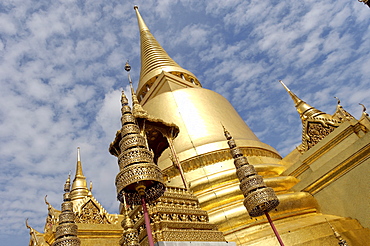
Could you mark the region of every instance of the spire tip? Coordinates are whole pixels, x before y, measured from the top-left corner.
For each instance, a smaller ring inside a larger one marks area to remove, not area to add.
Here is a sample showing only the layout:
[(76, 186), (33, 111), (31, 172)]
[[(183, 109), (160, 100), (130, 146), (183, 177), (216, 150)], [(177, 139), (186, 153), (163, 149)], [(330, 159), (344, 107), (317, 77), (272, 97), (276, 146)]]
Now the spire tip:
[(80, 162), (81, 161), (80, 152), (80, 147), (77, 147), (77, 161)]
[(283, 86), (286, 90), (286, 91), (290, 92), (290, 90), (285, 84), (282, 80), (279, 80), (279, 81)]

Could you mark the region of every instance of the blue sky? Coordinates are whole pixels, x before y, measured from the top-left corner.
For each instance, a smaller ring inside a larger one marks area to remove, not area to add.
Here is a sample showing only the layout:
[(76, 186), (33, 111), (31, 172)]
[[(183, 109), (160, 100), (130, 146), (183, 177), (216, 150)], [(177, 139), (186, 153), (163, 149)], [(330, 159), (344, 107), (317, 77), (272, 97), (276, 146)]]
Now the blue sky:
[(137, 4), (144, 19), (154, 35), (173, 59), (198, 77), (204, 87), (220, 93), (230, 101), (250, 127), (262, 141), (274, 147), (284, 156), (294, 149), (301, 142), (301, 123), (292, 101), (277, 80), (282, 79), (294, 93), (313, 106), (327, 113), (334, 113), (337, 101), (334, 96), (339, 97), (344, 108), (356, 117), (360, 117), (362, 109), (358, 102), (370, 107), (369, 8), (356, 0), (312, 0), (302, 1), (252, 0), (248, 1), (238, 0), (215, 1), (189, 0), (108, 1), (62, 0), (2, 0), (0, 4), (0, 145), (0, 245), (27, 245), (30, 237), (24, 224), (25, 218), (37, 231), (42, 231), (47, 212), (43, 199), (46, 194), (50, 203), (59, 210), (62, 199), (63, 184), (69, 172), (75, 168), (77, 147), (81, 147), (82, 162), (85, 176), (94, 183), (93, 194), (110, 213), (116, 213), (118, 206), (115, 197), (114, 178), (118, 171), (116, 159), (108, 153), (108, 147), (120, 125), (120, 92), (123, 87), (127, 91), (127, 75), (123, 68), (128, 58), (132, 67), (131, 74), (136, 86), (140, 68), (139, 32), (133, 6)]

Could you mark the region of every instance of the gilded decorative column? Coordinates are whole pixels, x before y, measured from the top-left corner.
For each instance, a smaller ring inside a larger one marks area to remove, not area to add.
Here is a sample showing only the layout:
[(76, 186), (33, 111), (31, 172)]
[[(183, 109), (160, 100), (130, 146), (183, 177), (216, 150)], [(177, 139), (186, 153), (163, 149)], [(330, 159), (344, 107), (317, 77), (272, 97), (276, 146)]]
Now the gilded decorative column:
[(224, 133), (226, 138), (227, 138), (231, 153), (234, 159), (234, 164), (236, 168), (236, 172), (237, 176), (240, 181), (240, 188), (245, 198), (244, 205), (248, 211), (249, 215), (253, 217), (260, 216), (269, 211), (277, 207), (279, 203), (279, 201), (273, 189), (266, 186), (263, 180), (262, 176), (258, 175), (253, 165), (249, 164), (247, 159), (236, 145), (235, 141), (227, 130), (224, 127)]
[(230, 133), (224, 128), (224, 133), (226, 138), (227, 138), (231, 153), (234, 159), (234, 164), (236, 168), (236, 173), (238, 178), (240, 182), (240, 188), (245, 198), (244, 205), (248, 212), (251, 217), (256, 217), (260, 216), (265, 215), (280, 245), (285, 246), (277, 230), (274, 225), (272, 220), (268, 212), (275, 208), (279, 205), (279, 201), (273, 189), (269, 187), (266, 187), (262, 176), (258, 175), (253, 165), (249, 165), (247, 158), (243, 154), (241, 150), (237, 147), (235, 141), (232, 137)]
[[(126, 200), (129, 205), (141, 205), (144, 213), (144, 217), (148, 240), (150, 246), (154, 246), (154, 243), (151, 228), (149, 214), (147, 208), (147, 203), (153, 202), (161, 196), (162, 196), (165, 191), (165, 186), (162, 173), (159, 167), (153, 162), (153, 152), (148, 150), (147, 140), (140, 133), (140, 129), (132, 112), (127, 99), (123, 91), (122, 92), (121, 102), (122, 104), (122, 115), (121, 120), (122, 124), (122, 128), (117, 134), (115, 141), (111, 145), (110, 150), (114, 155), (118, 156), (118, 162), (120, 171), (116, 177), (117, 197), (123, 204)], [(114, 147), (117, 140), (119, 143), (119, 150)]]
[(126, 202), (131, 205), (133, 204), (140, 205), (142, 197), (148, 202), (154, 201), (164, 193), (165, 187), (162, 174), (160, 168), (154, 164), (152, 152), (148, 150), (145, 138), (140, 134), (140, 130), (132, 113), (126, 97), (122, 91), (122, 118), (121, 116), (122, 127), (120, 131), (121, 139), (119, 143), (120, 149), (120, 153), (118, 157), (118, 162), (120, 170), (116, 178), (117, 196), (118, 200), (123, 203), (123, 196), (125, 196)]
[(77, 236), (77, 231), (78, 229), (75, 223), (75, 215), (73, 211), (73, 204), (70, 198), (70, 176), (69, 176), (64, 186), (64, 190), (65, 192), (63, 197), (64, 202), (62, 204), (61, 208), (62, 212), (59, 216), (59, 224), (56, 229), (55, 236), (56, 240), (53, 242), (52, 246), (80, 246), (80, 240)]

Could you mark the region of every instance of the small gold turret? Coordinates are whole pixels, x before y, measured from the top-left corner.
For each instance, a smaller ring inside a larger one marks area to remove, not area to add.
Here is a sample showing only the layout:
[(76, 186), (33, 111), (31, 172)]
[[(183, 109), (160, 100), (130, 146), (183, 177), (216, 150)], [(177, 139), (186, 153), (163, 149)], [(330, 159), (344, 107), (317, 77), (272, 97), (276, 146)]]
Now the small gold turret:
[(70, 174), (64, 186), (64, 190), (63, 201), (61, 208), (62, 212), (59, 216), (59, 224), (56, 229), (55, 236), (56, 240), (53, 242), (52, 246), (80, 246), (80, 240), (77, 236), (77, 232), (78, 230), (77, 226), (75, 222), (75, 215), (73, 211), (73, 204), (70, 198)]
[(80, 153), (80, 149), (78, 146), (77, 151), (77, 160), (75, 177), (72, 184), (72, 188), (70, 194), (70, 198), (73, 203), (77, 203), (75, 202), (83, 199), (90, 194), (89, 193), (87, 186), (86, 178), (83, 173), (81, 159)]
[(167, 53), (161, 46), (154, 37), (145, 23), (140, 14), (136, 5), (134, 8), (136, 12), (139, 27), (140, 31), (141, 47), (141, 67), (140, 80), (137, 91), (137, 95), (143, 95), (144, 92), (149, 89), (159, 75), (164, 71), (181, 77), (186, 80), (191, 81), (192, 83), (201, 86), (198, 80), (194, 74), (178, 65)]

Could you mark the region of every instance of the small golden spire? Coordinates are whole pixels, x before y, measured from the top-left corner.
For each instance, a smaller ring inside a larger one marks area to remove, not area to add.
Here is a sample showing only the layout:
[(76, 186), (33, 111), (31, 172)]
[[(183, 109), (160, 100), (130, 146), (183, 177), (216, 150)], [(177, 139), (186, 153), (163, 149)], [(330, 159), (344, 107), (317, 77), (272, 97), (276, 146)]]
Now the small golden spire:
[(128, 105), (128, 100), (124, 92), (124, 90), (122, 90), (121, 97), (121, 102), (122, 106), (124, 106)]
[(88, 195), (89, 191), (87, 187), (86, 178), (83, 173), (82, 165), (81, 160), (80, 149), (78, 146), (77, 151), (77, 157), (76, 170), (75, 177), (72, 184), (71, 195), (71, 199), (72, 201), (82, 199), (86, 197)]
[(302, 120), (305, 120), (310, 117), (315, 117), (322, 116), (329, 119), (333, 118), (329, 115), (311, 106), (299, 98), (292, 92), (290, 90), (283, 82), (284, 81), (280, 80), (279, 81), (283, 86), (289, 94), (293, 100), (295, 104), (295, 106)]
[[(70, 188), (70, 179), (71, 171), (70, 171), (67, 179), (64, 186), (64, 191), (68, 190), (69, 192)], [(46, 202), (46, 198), (45, 196), (45, 200)]]

